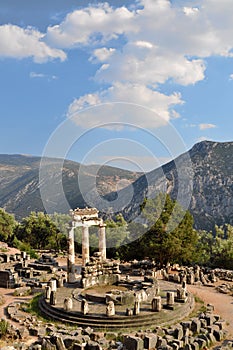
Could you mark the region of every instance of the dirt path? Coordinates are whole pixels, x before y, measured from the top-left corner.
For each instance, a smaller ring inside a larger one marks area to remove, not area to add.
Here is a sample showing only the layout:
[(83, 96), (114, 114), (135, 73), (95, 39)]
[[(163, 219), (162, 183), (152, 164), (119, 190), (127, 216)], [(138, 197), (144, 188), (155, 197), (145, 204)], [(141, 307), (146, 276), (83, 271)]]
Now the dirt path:
[[(0, 288), (0, 294), (4, 296), (4, 300), (5, 300), (4, 304), (0, 306), (0, 319), (2, 318), (7, 319), (8, 322), (13, 325), (17, 328), (20, 326), (19, 323), (13, 321), (8, 318), (7, 311), (7, 306), (13, 302), (26, 302), (30, 300), (33, 296), (34, 295), (31, 295), (23, 297), (18, 297), (13, 294), (15, 290), (16, 289), (10, 289)], [(24, 343), (29, 346), (37, 340), (37, 337), (33, 336), (29, 336), (25, 341), (24, 339)], [(3, 346), (11, 345), (11, 341), (10, 343), (6, 343), (2, 342), (0, 348)]]
[(226, 321), (227, 325), (226, 324), (226, 328), (229, 332), (227, 338), (229, 340), (233, 340), (233, 298), (229, 295), (224, 294), (217, 292), (215, 288), (210, 287), (200, 286), (188, 285), (187, 287), (189, 292), (193, 293), (195, 295), (204, 301), (205, 305), (210, 304), (214, 306), (215, 313), (220, 315), (222, 319)]
[[(228, 332), (227, 340), (233, 341), (233, 298), (229, 295), (224, 294), (217, 292), (215, 288), (211, 287), (200, 286), (192, 285), (187, 285), (188, 291), (192, 293), (204, 301), (205, 305), (210, 304), (214, 305), (215, 313), (220, 315), (222, 319), (226, 321), (226, 328)], [(20, 297), (16, 297), (13, 295), (14, 289), (8, 289), (0, 288), (0, 294), (4, 296), (5, 300), (5, 304), (0, 306), (0, 320), (2, 317), (6, 318), (6, 306), (15, 301), (28, 301), (33, 296)], [(29, 345), (32, 342), (34, 337), (29, 337), (28, 341)], [(11, 320), (10, 322), (14, 324)]]

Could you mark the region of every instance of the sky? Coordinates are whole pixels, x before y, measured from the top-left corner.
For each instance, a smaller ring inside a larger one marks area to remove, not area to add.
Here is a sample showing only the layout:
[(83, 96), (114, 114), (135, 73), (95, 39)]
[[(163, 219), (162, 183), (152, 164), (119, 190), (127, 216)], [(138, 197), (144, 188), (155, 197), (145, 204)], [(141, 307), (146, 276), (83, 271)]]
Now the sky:
[(194, 144), (203, 140), (232, 141), (233, 79), (233, 0), (145, 0), (93, 2), (74, 0), (0, 0), (0, 108), (1, 126), (0, 153), (54, 156), (73, 160), (86, 164), (96, 163), (117, 166), (139, 171), (151, 170), (191, 148)]

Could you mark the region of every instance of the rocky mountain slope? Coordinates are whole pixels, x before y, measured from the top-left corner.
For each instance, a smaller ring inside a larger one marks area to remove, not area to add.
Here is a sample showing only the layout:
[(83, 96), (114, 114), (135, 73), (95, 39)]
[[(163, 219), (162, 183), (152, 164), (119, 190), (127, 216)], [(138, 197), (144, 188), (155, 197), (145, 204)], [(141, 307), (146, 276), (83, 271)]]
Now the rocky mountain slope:
[[(32, 211), (45, 211), (41, 196), (40, 189), (44, 184), (40, 183), (39, 178), (39, 173), (41, 158), (37, 157), (20, 155), (0, 155), (0, 206), (10, 213), (14, 213), (17, 219), (27, 216)], [(82, 164), (81, 169), (86, 184), (83, 187), (85, 191), (92, 191), (91, 186), (97, 185), (97, 189), (100, 196), (104, 195), (109, 192), (116, 189), (116, 185), (122, 187), (136, 180), (142, 174), (107, 166), (103, 166), (99, 169), (96, 165), (84, 166)], [(80, 191), (78, 180), (78, 176), (80, 168), (80, 164), (72, 161), (65, 160), (62, 173), (62, 179), (59, 178), (58, 160), (50, 158), (46, 160), (46, 186), (50, 189), (54, 183), (57, 183), (62, 180), (62, 184), (66, 198), (71, 208), (87, 206)], [(52, 208), (57, 212), (62, 211), (61, 193), (52, 194), (54, 202)]]
[[(140, 211), (140, 205), (145, 197), (152, 197), (157, 193), (162, 191), (170, 194), (172, 198), (177, 200), (185, 207), (189, 209), (194, 217), (196, 228), (209, 230), (213, 228), (215, 224), (220, 225), (227, 223), (233, 224), (233, 142), (226, 142), (222, 143), (207, 141), (203, 141), (193, 146), (191, 150), (172, 161), (157, 169), (141, 177), (133, 184), (134, 190), (134, 197), (124, 210), (124, 214), (128, 221), (138, 216)], [(126, 193), (128, 189), (122, 190)]]
[[(65, 160), (61, 180), (56, 165), (58, 160), (52, 159), (47, 160), (46, 186), (51, 195), (51, 211), (64, 212), (61, 195), (56, 189), (52, 192), (53, 184), (61, 181), (67, 201), (72, 208), (86, 206), (78, 181), (78, 173), (82, 171), (84, 182), (82, 186), (85, 190), (84, 197), (101, 211), (103, 197), (105, 201), (105, 207), (103, 211), (106, 213), (106, 208), (114, 213), (121, 210), (128, 221), (140, 215), (140, 205), (145, 197), (151, 197), (160, 192), (168, 192), (172, 198), (178, 200), (184, 207), (189, 209), (194, 217), (196, 228), (211, 230), (215, 224), (220, 225), (227, 223), (233, 224), (233, 142), (220, 143), (208, 141), (204, 141), (197, 144), (188, 152), (181, 155), (177, 158), (161, 167), (143, 175), (120, 169), (104, 166), (97, 171), (97, 166), (82, 166), (80, 171), (80, 164)], [(0, 155), (0, 206), (13, 213), (19, 218), (26, 216), (32, 211), (45, 211), (41, 198), (40, 188), (44, 185), (39, 182), (39, 174), (40, 158), (36, 157), (17, 155)], [(116, 185), (120, 181), (122, 189), (115, 191)], [(95, 182), (97, 185), (98, 197), (95, 188)]]

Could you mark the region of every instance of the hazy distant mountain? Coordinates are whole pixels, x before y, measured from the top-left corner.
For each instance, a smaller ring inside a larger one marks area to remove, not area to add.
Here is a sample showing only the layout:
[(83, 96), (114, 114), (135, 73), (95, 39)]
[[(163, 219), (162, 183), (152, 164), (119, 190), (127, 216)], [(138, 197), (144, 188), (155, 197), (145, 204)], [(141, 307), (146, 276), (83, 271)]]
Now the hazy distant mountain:
[[(46, 185), (49, 190), (54, 183), (60, 181), (59, 176), (59, 169), (57, 168), (58, 160), (54, 159), (46, 159), (46, 184), (39, 183), (39, 171), (41, 158), (39, 157), (20, 155), (0, 155), (0, 207), (4, 207), (7, 211), (15, 214), (18, 219), (26, 216), (32, 211), (45, 211), (41, 198), (40, 187)], [(92, 191), (93, 179), (97, 185), (98, 193), (102, 196), (115, 189), (120, 180), (121, 187), (136, 180), (142, 174), (107, 166), (102, 166), (97, 172), (98, 166), (94, 165), (86, 166), (81, 165), (81, 169), (85, 182), (84, 191)], [(72, 161), (65, 160), (62, 172), (62, 185), (64, 189), (65, 195), (71, 208), (87, 206), (79, 189), (78, 176), (80, 164)], [(62, 211), (62, 202), (60, 193), (52, 193), (51, 203), (53, 202), (52, 208), (58, 212)]]
[[(133, 185), (134, 189), (134, 196), (131, 202), (124, 210), (125, 217), (129, 220), (140, 214), (140, 210), (139, 206), (143, 199), (161, 191), (170, 193), (171, 197), (180, 201), (186, 205), (189, 201), (189, 192), (191, 195), (188, 207), (195, 219), (195, 227), (202, 229), (211, 229), (215, 224), (220, 225), (227, 223), (233, 224), (233, 142), (218, 143), (218, 142), (203, 141), (197, 144), (188, 152), (182, 155), (158, 169), (156, 169), (136, 180)], [(123, 190), (126, 196), (127, 188)]]
[[(216, 224), (220, 225), (227, 223), (233, 224), (233, 142), (218, 143), (218, 142), (203, 141), (193, 146), (191, 150), (163, 166), (144, 175), (104, 165), (97, 173), (98, 166), (81, 166), (81, 171), (83, 175), (85, 194), (101, 212), (100, 203), (104, 197), (110, 212), (113, 206), (113, 213), (115, 201), (125, 217), (129, 221), (138, 216), (140, 212), (140, 205), (145, 197), (162, 191), (170, 194), (172, 198), (177, 199), (183, 205), (189, 208), (195, 219), (195, 228), (210, 229)], [(47, 159), (46, 178), (46, 184), (39, 183), (39, 175), (40, 157), (13, 155), (0, 155), (0, 206), (15, 214), (17, 218), (24, 217), (32, 211), (44, 211), (39, 187), (46, 185), (49, 193), (48, 199), (53, 203), (50, 209), (61, 213), (64, 209), (60, 192), (52, 191), (53, 184), (61, 181), (56, 167), (58, 160), (54, 159)], [(68, 204), (73, 208), (87, 206), (81, 193), (78, 181), (78, 174), (80, 170), (80, 163), (65, 160), (62, 175), (62, 183)], [(122, 189), (116, 193), (116, 183), (120, 180)], [(96, 181), (99, 197), (94, 189), (93, 178)], [(125, 185), (131, 183), (130, 187)]]

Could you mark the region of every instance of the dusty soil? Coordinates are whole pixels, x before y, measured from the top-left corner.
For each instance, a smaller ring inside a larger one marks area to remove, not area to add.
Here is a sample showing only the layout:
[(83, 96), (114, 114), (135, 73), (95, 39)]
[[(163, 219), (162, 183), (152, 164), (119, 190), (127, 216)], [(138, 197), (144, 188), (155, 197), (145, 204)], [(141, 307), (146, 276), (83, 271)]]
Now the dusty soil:
[(219, 293), (215, 288), (202, 286), (188, 285), (187, 287), (188, 291), (192, 293), (198, 297), (203, 300), (205, 305), (210, 304), (214, 305), (214, 311), (215, 313), (220, 315), (222, 319), (226, 321), (226, 328), (228, 332), (228, 336), (227, 339), (229, 340), (233, 340), (233, 300), (232, 296), (225, 294)]
[[(19, 327), (19, 325), (18, 323), (8, 319), (7, 310), (7, 306), (13, 302), (26, 302), (30, 300), (33, 296), (33, 295), (26, 296), (22, 297), (17, 297), (13, 295), (14, 291), (14, 289), (10, 289), (0, 288), (0, 294), (4, 296), (4, 300), (5, 300), (4, 304), (0, 306), (0, 319), (3, 318), (7, 319), (9, 321), (8, 322), (17, 327)], [(25, 344), (29, 345), (33, 343), (37, 340), (37, 337), (29, 336), (25, 342)], [(11, 345), (11, 343), (7, 343), (3, 341), (2, 340), (0, 344), (0, 348), (1, 350), (1, 346)]]

